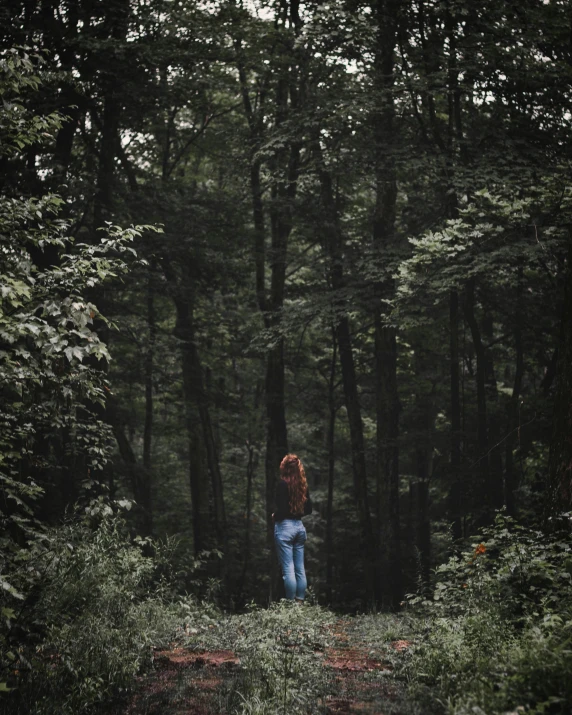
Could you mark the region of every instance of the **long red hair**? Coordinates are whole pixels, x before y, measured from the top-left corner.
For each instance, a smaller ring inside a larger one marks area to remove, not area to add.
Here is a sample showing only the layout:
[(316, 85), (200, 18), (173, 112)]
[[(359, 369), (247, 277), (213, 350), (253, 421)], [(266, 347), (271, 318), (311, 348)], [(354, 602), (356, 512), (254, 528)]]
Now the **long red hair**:
[(304, 505), (307, 499), (307, 481), (303, 465), (299, 458), (294, 454), (287, 454), (283, 459), (280, 465), (280, 476), (288, 485), (290, 510), (292, 514), (299, 514), (304, 512)]

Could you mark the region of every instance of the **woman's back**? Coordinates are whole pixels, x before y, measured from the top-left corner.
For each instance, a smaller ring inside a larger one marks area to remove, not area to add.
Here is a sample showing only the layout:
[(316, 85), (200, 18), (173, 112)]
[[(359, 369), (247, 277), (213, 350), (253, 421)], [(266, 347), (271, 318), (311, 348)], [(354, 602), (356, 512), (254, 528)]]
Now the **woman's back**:
[(299, 519), (303, 516), (308, 515), (312, 513), (312, 504), (309, 493), (308, 487), (306, 485), (306, 497), (304, 501), (303, 509), (301, 512), (293, 513), (291, 507), (290, 491), (288, 482), (281, 478), (277, 483), (275, 495), (275, 521), (281, 521), (285, 519)]

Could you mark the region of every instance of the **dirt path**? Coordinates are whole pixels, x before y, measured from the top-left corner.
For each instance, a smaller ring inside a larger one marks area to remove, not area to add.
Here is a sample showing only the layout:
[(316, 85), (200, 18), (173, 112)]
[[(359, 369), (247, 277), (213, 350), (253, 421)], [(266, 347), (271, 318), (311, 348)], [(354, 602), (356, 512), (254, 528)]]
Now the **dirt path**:
[(212, 651), (196, 650), (180, 647), (155, 651), (153, 668), (151, 672), (139, 679), (138, 689), (125, 711), (125, 715), (207, 715), (224, 712), (220, 695), (227, 690), (226, 685), (236, 677), (240, 662), (236, 655), (231, 651), (226, 650)]
[(393, 667), (386, 656), (389, 647), (393, 654), (404, 653), (410, 645), (408, 641), (403, 640), (380, 644), (375, 647), (365, 641), (361, 631), (359, 619), (340, 620), (336, 625), (335, 636), (335, 645), (327, 650), (323, 666), (331, 670), (333, 677), (334, 694), (325, 698), (326, 713), (364, 713), (379, 715), (398, 714), (400, 710), (401, 698), (400, 685), (394, 677)]
[[(400, 715), (402, 698), (401, 687), (394, 674), (395, 659), (406, 653), (409, 641), (386, 641), (374, 645), (366, 640), (369, 634), (360, 618), (337, 619), (328, 627), (329, 633), (326, 647), (317, 646), (314, 652), (320, 666), (319, 675), (322, 695), (300, 707), (295, 712), (318, 713), (325, 715), (359, 713), (374, 715)], [(121, 715), (213, 715), (223, 713), (240, 712), (245, 701), (240, 692), (241, 684), (248, 675), (238, 653), (229, 649), (207, 649), (174, 644), (170, 648), (155, 651), (152, 671), (139, 679), (137, 690)], [(244, 712), (271, 713), (272, 709), (260, 701), (258, 709)]]

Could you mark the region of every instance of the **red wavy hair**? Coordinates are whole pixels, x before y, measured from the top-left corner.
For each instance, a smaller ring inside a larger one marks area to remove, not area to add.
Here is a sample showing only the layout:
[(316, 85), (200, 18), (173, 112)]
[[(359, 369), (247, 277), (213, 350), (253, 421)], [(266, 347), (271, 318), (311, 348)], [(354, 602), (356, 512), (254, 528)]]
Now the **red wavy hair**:
[(280, 473), (281, 477), (288, 485), (290, 510), (292, 514), (301, 514), (304, 510), (304, 505), (307, 499), (307, 481), (303, 465), (300, 459), (294, 454), (287, 454), (283, 459), (280, 465)]

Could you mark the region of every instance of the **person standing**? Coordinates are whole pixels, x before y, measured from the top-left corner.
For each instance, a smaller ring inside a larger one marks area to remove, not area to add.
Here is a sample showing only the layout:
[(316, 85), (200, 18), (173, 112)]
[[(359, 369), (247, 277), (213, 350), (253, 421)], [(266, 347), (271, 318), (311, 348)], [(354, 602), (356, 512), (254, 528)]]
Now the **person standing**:
[(305, 528), (302, 522), (302, 517), (312, 513), (312, 504), (303, 465), (300, 459), (294, 454), (286, 454), (280, 465), (280, 479), (276, 487), (274, 521), (274, 535), (278, 558), (281, 567), (287, 599), (303, 604), (307, 585), (304, 563), (304, 546), (307, 537)]

